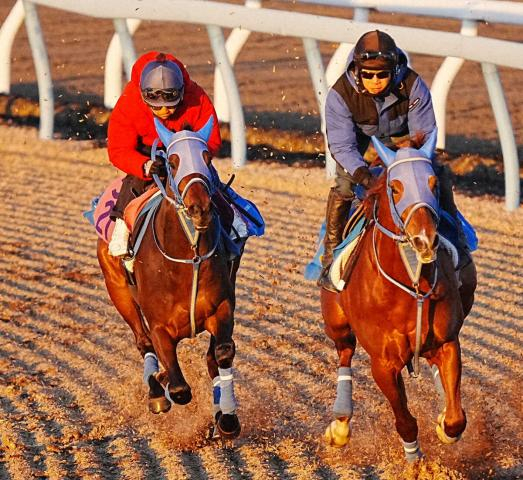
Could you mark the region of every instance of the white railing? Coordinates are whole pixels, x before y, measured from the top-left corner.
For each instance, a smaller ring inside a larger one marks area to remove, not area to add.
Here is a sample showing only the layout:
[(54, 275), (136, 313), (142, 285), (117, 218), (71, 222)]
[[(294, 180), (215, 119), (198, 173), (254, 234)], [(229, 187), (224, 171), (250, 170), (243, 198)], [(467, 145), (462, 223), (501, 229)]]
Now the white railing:
[[(53, 99), (49, 63), (34, 3), (95, 17), (114, 19), (127, 71), (133, 59), (132, 32), (138, 25), (138, 20), (174, 21), (206, 25), (218, 69), (224, 82), (226, 95), (230, 112), (233, 163), (237, 166), (244, 165), (246, 154), (244, 123), (240, 99), (231, 63), (233, 47), (226, 48), (221, 28), (230, 28), (302, 38), (315, 91), (322, 112), (328, 86), (335, 76), (333, 72), (343, 70), (348, 46), (368, 30), (379, 28), (391, 34), (402, 48), (410, 52), (455, 58), (447, 61), (446, 74), (438, 73), (443, 83), (454, 76), (464, 59), (481, 63), (498, 127), (505, 165), (506, 207), (511, 211), (519, 206), (519, 168), (513, 132), (496, 66), (500, 65), (515, 68), (523, 68), (523, 44), (515, 42), (475, 36), (475, 21), (482, 20), (521, 23), (523, 18), (523, 4), (514, 2), (461, 0), (415, 1), (379, 1), (379, 9), (460, 18), (465, 22), (461, 34), (406, 27), (367, 23), (368, 8), (373, 6), (373, 2), (355, 1), (315, 1), (314, 3), (334, 4), (355, 7), (356, 18), (352, 20), (257, 7), (256, 0), (250, 0), (250, 7), (209, 1), (179, 0), (93, 0), (82, 2), (71, 0), (19, 0), (0, 30), (0, 44), (3, 48), (8, 42), (16, 24), (21, 24), (20, 1), (25, 8), (27, 29), (35, 63), (39, 88), (41, 112), (40, 137), (51, 138), (53, 130)], [(341, 43), (344, 52), (337, 55), (336, 66), (333, 59), (325, 72), (317, 44), (318, 40)], [(440, 124), (446, 96), (445, 89), (440, 93), (433, 86), (434, 92), (443, 98), (443, 109), (435, 106)], [(0, 76), (0, 87), (6, 92), (5, 71)], [(4, 71), (5, 58), (1, 57), (0, 64)], [(328, 159), (328, 168), (332, 170), (333, 162)], [(441, 14), (447, 3), (448, 12)], [(118, 56), (118, 47), (112, 46)], [(215, 103), (220, 103), (215, 94)], [(117, 63), (121, 66), (121, 57)]]

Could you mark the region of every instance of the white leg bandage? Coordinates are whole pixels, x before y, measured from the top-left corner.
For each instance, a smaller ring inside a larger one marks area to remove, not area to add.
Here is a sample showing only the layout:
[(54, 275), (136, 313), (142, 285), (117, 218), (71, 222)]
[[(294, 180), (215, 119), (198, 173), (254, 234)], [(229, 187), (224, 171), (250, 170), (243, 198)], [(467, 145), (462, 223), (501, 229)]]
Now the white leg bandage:
[(339, 367), (338, 372), (337, 394), (333, 408), (333, 412), (336, 418), (343, 417), (347, 417), (351, 418), (353, 413), (352, 394), (352, 369), (349, 367)]
[(234, 390), (232, 368), (224, 369), (219, 368), (220, 382), (220, 396), (219, 405), (221, 410), (223, 414), (230, 414), (234, 413), (237, 407), (237, 402), (234, 394)]
[(152, 374), (153, 375), (159, 371), (159, 367), (158, 360), (157, 356), (151, 352), (147, 352), (144, 357), (144, 368), (143, 379), (144, 383), (148, 386), (149, 378)]

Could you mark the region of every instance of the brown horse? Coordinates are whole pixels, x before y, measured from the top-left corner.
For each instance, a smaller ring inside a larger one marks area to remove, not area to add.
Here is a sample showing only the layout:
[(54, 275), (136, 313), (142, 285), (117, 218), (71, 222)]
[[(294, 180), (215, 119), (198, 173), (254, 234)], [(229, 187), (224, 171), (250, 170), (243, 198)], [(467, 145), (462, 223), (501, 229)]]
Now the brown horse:
[(460, 346), (458, 335), (464, 319), (472, 307), (476, 282), (475, 265), (471, 262), (457, 274), (450, 244), (440, 237), (437, 231), (438, 218), (437, 179), (431, 163), (436, 137), (434, 133), (420, 149), (404, 148), (394, 152), (373, 138), (377, 151), (387, 168), (369, 191), (363, 203), (369, 222), (357, 248), (358, 254), (347, 287), (338, 294), (321, 289), (321, 304), (326, 333), (334, 341), (339, 357), (337, 397), (333, 408), (335, 419), (326, 430), (326, 439), (331, 445), (344, 446), (349, 441), (352, 409), (352, 375), (351, 362), (358, 339), (370, 357), (372, 374), (377, 384), (390, 403), (396, 420), (396, 428), (403, 442), (406, 458), (411, 461), (423, 456), (419, 447), (417, 422), (408, 410), (406, 393), (401, 372), (413, 358), (417, 375), (419, 355), (425, 357), (431, 367), (436, 385), (444, 392), (445, 406), (438, 418), (437, 435), (443, 443), (453, 443), (459, 439), (466, 426), (466, 417), (461, 405), (460, 392), (461, 369)]
[[(135, 286), (130, 286), (121, 261), (109, 255), (106, 242), (98, 241), (98, 257), (109, 295), (116, 308), (133, 331), (137, 348), (144, 358), (144, 382), (149, 386), (149, 409), (154, 413), (166, 413), (173, 403), (183, 405), (191, 401), (192, 394), (179, 366), (176, 349), (182, 339), (192, 337), (205, 330), (211, 334), (207, 358), (207, 367), (214, 386), (214, 406), (217, 431), (223, 439), (232, 439), (240, 434), (240, 424), (237, 417), (231, 369), (235, 352), (233, 333), (235, 300), (235, 275), (239, 260), (232, 266), (220, 245), (220, 221), (213, 206), (213, 179), (209, 167), (210, 157), (205, 144), (213, 124), (211, 119), (199, 132), (182, 131), (174, 134), (157, 122), (156, 127), (163, 144), (167, 147), (167, 184), (165, 188), (155, 179), (164, 198), (154, 212), (134, 260)], [(165, 372), (160, 372), (158, 361), (165, 368)]]

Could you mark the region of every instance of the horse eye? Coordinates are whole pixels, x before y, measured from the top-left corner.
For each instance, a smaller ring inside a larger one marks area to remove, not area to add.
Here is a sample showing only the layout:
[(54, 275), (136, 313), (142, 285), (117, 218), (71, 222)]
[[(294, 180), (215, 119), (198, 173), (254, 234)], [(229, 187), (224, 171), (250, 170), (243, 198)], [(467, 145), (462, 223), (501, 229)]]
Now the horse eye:
[(402, 186), (400, 182), (394, 180), (388, 184), (393, 194), (398, 194), (402, 193)]
[(175, 169), (177, 169), (179, 164), (179, 159), (178, 155), (174, 154), (170, 156), (168, 161), (170, 168)]

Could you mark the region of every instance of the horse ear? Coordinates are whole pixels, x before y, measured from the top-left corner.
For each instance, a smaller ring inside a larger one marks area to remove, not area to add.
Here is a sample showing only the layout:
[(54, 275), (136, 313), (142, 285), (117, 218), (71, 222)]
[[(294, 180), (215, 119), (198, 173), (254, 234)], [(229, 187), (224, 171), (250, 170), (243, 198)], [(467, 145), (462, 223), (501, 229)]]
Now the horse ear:
[(197, 132), (203, 140), (207, 143), (212, 131), (214, 124), (214, 119), (212, 115), (211, 115), (204, 126)]
[(425, 157), (431, 160), (434, 156), (436, 146), (437, 138), (437, 128), (435, 128), (429, 135), (427, 139), (423, 145), (418, 151)]
[(171, 139), (174, 133), (167, 128), (156, 118), (154, 120), (155, 127), (161, 141), (165, 147), (166, 149), (170, 143)]
[(391, 165), (394, 162), (396, 154), (394, 151), (387, 147), (379, 140), (374, 136), (372, 136), (372, 141), (375, 148), (379, 156), (383, 162), (387, 167)]

